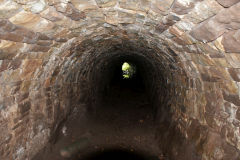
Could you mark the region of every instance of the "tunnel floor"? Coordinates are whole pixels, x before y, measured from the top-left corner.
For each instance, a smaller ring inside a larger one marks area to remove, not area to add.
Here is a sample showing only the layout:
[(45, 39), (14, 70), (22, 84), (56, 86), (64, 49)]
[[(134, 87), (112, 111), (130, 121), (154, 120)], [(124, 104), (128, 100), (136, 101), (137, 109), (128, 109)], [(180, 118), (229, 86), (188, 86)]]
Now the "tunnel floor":
[[(140, 89), (130, 89), (129, 87), (117, 86), (111, 86), (110, 93), (106, 95), (102, 102), (98, 104), (97, 109), (94, 113), (89, 115), (84, 111), (78, 110), (76, 107), (73, 112), (66, 121), (62, 124), (61, 128), (56, 135), (55, 143), (49, 143), (42, 151), (37, 154), (33, 160), (40, 160), (44, 159), (49, 160), (61, 160), (65, 159), (58, 152), (65, 147), (83, 137), (87, 138), (91, 141), (91, 145), (79, 151), (77, 155), (70, 160), (80, 159), (87, 154), (91, 154), (95, 152), (102, 151), (108, 148), (113, 148), (126, 149), (132, 152), (136, 152), (141, 151), (153, 156), (155, 160), (167, 160), (159, 148), (157, 142), (155, 135), (155, 128), (153, 112), (150, 102), (144, 92)], [(110, 156), (116, 154), (117, 158), (123, 152), (111, 152)]]

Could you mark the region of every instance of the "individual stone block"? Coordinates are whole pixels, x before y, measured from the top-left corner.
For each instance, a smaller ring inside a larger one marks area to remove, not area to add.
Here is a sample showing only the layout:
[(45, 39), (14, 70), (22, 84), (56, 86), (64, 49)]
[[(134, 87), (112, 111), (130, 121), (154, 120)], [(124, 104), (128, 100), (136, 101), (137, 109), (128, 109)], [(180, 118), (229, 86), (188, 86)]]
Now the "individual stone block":
[(62, 13), (58, 12), (53, 6), (51, 6), (39, 14), (41, 15), (41, 16), (46, 19), (53, 22), (58, 25), (62, 27), (66, 27), (67, 28), (72, 26), (74, 22), (71, 18), (66, 16)]
[(196, 39), (203, 42), (208, 42), (212, 41), (216, 39), (220, 36), (225, 32), (225, 25), (217, 22), (216, 20), (212, 19), (208, 20), (210, 21), (204, 22), (202, 23), (193, 29), (190, 33), (190, 35), (191, 35)]
[(101, 7), (112, 7), (116, 5), (117, 1), (118, 0), (95, 0), (98, 6)]
[(169, 27), (169, 32), (177, 37), (180, 37), (184, 32), (175, 26), (171, 26), (173, 27)]
[(5, 1), (0, 1), (0, 17), (1, 19), (5, 19), (9, 18), (13, 16), (22, 10), (23, 10), (21, 5), (11, 0), (3, 0)]
[(61, 3), (56, 5), (55, 6), (55, 7), (57, 11), (62, 13), (66, 16), (70, 18), (75, 21), (80, 21), (78, 20), (86, 18), (86, 16), (84, 12), (80, 12), (79, 10), (74, 7), (74, 5), (67, 3), (69, 4)]
[(119, 4), (120, 8), (124, 8), (125, 9), (137, 11), (139, 8), (139, 1), (137, 0), (121, 0), (123, 1), (119, 1)]
[(240, 29), (240, 23), (239, 19), (240, 15), (239, 9), (240, 11), (240, 3), (238, 4), (237, 4), (229, 8), (221, 10), (215, 17), (213, 17), (217, 22), (225, 25), (226, 29), (230, 30), (232, 29), (237, 30), (235, 29)]
[(0, 22), (0, 27), (1, 31), (10, 32), (14, 31), (17, 27), (17, 26), (13, 24), (9, 21), (6, 19), (1, 19)]
[(225, 7), (229, 7), (239, 2), (240, 2), (240, 0), (216, 0), (218, 3)]
[(235, 53), (240, 53), (240, 30), (236, 30), (238, 31), (230, 31), (226, 33), (223, 35), (222, 44), (223, 45), (226, 52)]
[(240, 82), (240, 70), (236, 68), (229, 68), (228, 71), (233, 79), (235, 81)]
[(37, 45), (42, 46), (51, 46), (53, 43), (53, 41), (42, 40), (38, 40), (40, 41), (37, 41)]
[(35, 74), (34, 73), (39, 66), (40, 68), (42, 64), (42, 60), (40, 59), (30, 59), (28, 60), (24, 60), (21, 67), (22, 67), (22, 70), (21, 75), (22, 79), (29, 80), (33, 78), (31, 77)]
[(32, 0), (34, 1), (29, 1), (24, 7), (24, 9), (32, 12), (33, 13), (39, 13), (45, 9), (46, 5), (46, 4), (45, 0)]
[(23, 60), (16, 59), (12, 60), (9, 64), (8, 69), (12, 69), (13, 70), (18, 69), (21, 65), (22, 61)]
[(52, 6), (51, 6), (45, 10), (39, 14), (46, 19), (47, 19), (54, 22), (59, 21), (62, 19), (66, 19), (65, 18), (62, 13), (56, 11), (56, 10), (57, 9)]
[(37, 32), (49, 32), (54, 29), (55, 25), (52, 22), (42, 18), (38, 15), (30, 13), (32, 12), (21, 11), (21, 12), (14, 16), (9, 19), (9, 21), (16, 25), (22, 26), (30, 30)]
[(163, 13), (168, 11), (169, 10), (171, 6), (174, 1), (175, 0), (152, 0), (151, 3), (151, 10), (152, 10), (157, 13), (163, 14)]
[(11, 41), (1, 40), (0, 45), (0, 59), (11, 59), (18, 53), (19, 49), (23, 47), (23, 44), (21, 43), (13, 42)]
[(215, 1), (204, 1), (200, 3), (197, 3), (192, 11), (190, 12), (186, 15), (184, 16), (192, 22), (196, 24), (200, 23), (209, 18), (210, 17), (211, 17), (217, 14), (223, 7)]
[(238, 95), (230, 94), (232, 93), (227, 93), (223, 91), (223, 98), (227, 101), (232, 103), (237, 106), (240, 106), (240, 100)]
[(118, 11), (118, 23), (124, 23), (129, 24), (130, 23), (134, 23), (136, 19), (136, 15), (133, 13), (126, 12), (122, 11)]
[(194, 7), (194, 1), (196, 0), (191, 1), (193, 0), (178, 0), (173, 2), (175, 3), (172, 5), (172, 11), (177, 14), (182, 15), (186, 14), (191, 11)]
[(10, 134), (9, 133), (8, 127), (5, 120), (5, 123), (3, 120), (0, 125), (0, 131), (1, 129), (0, 138), (0, 142), (1, 146), (4, 144), (9, 143), (10, 139), (11, 141), (12, 135)]
[(160, 23), (155, 27), (155, 31), (160, 34), (168, 29), (169, 26), (162, 23)]
[(98, 8), (96, 3), (95, 0), (80, 0), (82, 1), (76, 0), (70, 0), (70, 1), (74, 6), (74, 7), (80, 11), (82, 11), (96, 9)]
[(205, 42), (209, 42), (214, 40), (221, 36), (224, 33), (231, 29), (235, 30), (240, 28), (240, 23), (239, 19), (240, 15), (239, 9), (240, 11), (240, 3), (235, 5), (234, 6), (227, 9), (221, 10), (218, 14), (207, 21), (205, 21), (200, 24), (193, 29), (190, 33), (195, 39)]
[(1, 72), (7, 69), (10, 61), (8, 60), (0, 60), (0, 72)]
[(33, 45), (30, 50), (32, 52), (46, 52), (50, 50), (50, 47), (45, 45)]
[(16, 42), (34, 43), (36, 42), (37, 38), (37, 34), (32, 31), (29, 30), (22, 27), (17, 26), (11, 23), (10, 21), (6, 20), (1, 20), (0, 25), (1, 26), (0, 39), (8, 40)]
[(0, 39), (1, 39), (17, 42), (22, 42), (23, 40), (23, 36), (15, 34), (16, 33), (3, 32), (1, 33), (0, 34)]
[(240, 120), (240, 109), (239, 107), (236, 113), (236, 119)]

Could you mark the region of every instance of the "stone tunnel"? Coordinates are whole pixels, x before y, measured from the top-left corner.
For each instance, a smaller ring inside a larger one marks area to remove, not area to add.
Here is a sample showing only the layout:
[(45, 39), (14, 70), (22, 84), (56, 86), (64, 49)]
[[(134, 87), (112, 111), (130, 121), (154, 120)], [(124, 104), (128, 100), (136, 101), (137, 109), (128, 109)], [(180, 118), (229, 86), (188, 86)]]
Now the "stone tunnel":
[[(0, 0), (0, 160), (32, 160), (43, 159), (60, 160), (64, 158), (59, 153), (59, 148), (63, 147), (82, 137), (88, 137), (92, 144), (79, 152), (78, 157), (86, 153), (115, 147), (148, 154), (160, 160), (240, 160), (240, 29), (240, 0), (235, 0)], [(136, 67), (135, 77), (123, 80), (121, 66), (124, 62), (129, 62)]]

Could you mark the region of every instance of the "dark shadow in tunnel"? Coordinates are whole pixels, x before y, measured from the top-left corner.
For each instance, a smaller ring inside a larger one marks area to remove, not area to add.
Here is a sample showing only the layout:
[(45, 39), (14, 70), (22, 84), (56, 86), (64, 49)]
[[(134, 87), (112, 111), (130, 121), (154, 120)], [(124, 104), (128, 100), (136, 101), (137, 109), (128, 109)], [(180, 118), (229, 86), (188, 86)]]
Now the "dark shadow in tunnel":
[(118, 94), (118, 98), (120, 99), (126, 96), (126, 94), (129, 99), (130, 97), (128, 96), (137, 96), (144, 95), (145, 98), (148, 99), (148, 95), (146, 91), (146, 88), (143, 77), (144, 72), (142, 70), (141, 66), (138, 65), (140, 64), (135, 64), (135, 63), (130, 61), (130, 65), (131, 64), (136, 66), (136, 71), (133, 75), (133, 76), (127, 79), (128, 78), (123, 78), (122, 65), (125, 62), (129, 62), (129, 59), (125, 59), (127, 60), (121, 60), (118, 62), (113, 66), (111, 66), (111, 70), (112, 70), (109, 77), (110, 79), (109, 84), (107, 84), (107, 88), (104, 93), (103, 98), (106, 99), (107, 99), (113, 95)]
[(158, 160), (158, 158), (153, 156), (146, 155), (142, 153), (137, 152), (124, 149), (107, 149), (109, 150), (102, 151), (98, 151), (78, 160)]
[[(114, 67), (113, 72), (111, 77), (110, 86), (118, 86), (122, 88), (128, 88), (132, 90), (137, 92), (141, 92), (146, 94), (146, 87), (143, 80), (143, 72), (141, 69), (141, 65), (140, 67), (138, 63), (137, 66), (135, 63), (127, 59), (125, 60), (126, 61), (122, 60), (117, 64)], [(128, 78), (123, 78), (122, 65), (125, 62), (127, 62), (131, 64), (132, 65), (136, 66), (135, 72), (132, 77)]]
[[(100, 66), (101, 70), (97, 70), (95, 73), (95, 78), (94, 85), (96, 101), (93, 107), (96, 113), (96, 117), (99, 123), (103, 119), (103, 123), (111, 121), (109, 122), (116, 124), (123, 123), (129, 126), (133, 126), (140, 121), (145, 121), (153, 120), (154, 109), (151, 101), (152, 87), (150, 86), (154, 85), (153, 73), (154, 70), (152, 64), (143, 57), (136, 55), (125, 55), (123, 56), (110, 58), (105, 60), (107, 63), (100, 62), (105, 65)], [(132, 77), (128, 79), (123, 79), (122, 66), (123, 62), (127, 62), (136, 66), (136, 73)]]
[[(103, 69), (101, 73), (102, 76), (99, 77), (97, 81), (98, 81), (97, 85), (98, 89), (98, 95), (99, 99), (105, 99), (103, 100), (109, 99), (114, 95), (117, 93), (123, 96), (124, 98), (124, 95), (128, 95), (129, 92), (132, 93), (130, 96), (135, 94), (142, 95), (147, 99), (149, 99), (150, 90), (149, 87), (153, 81), (152, 71), (153, 71), (151, 64), (147, 64), (149, 63), (143, 58), (139, 56), (126, 56), (114, 58), (109, 60), (110, 62)], [(124, 62), (127, 62), (136, 66), (136, 72), (131, 78), (127, 79), (123, 78), (122, 66)], [(118, 99), (121, 99), (123, 97), (119, 96), (118, 95)]]
[[(168, 71), (164, 67), (156, 58), (144, 51), (138, 53), (134, 52), (128, 53), (119, 52), (114, 50), (110, 52), (99, 54), (97, 51), (89, 55), (79, 63), (71, 70), (68, 71), (74, 76), (70, 79), (76, 79), (77, 86), (72, 87), (71, 90), (79, 89), (79, 90), (75, 95), (80, 95), (78, 101), (79, 107), (76, 105), (79, 109), (77, 113), (72, 112), (75, 117), (74, 121), (70, 121), (71, 117), (69, 117), (68, 130), (72, 129), (71, 133), (75, 133), (75, 137), (86, 135), (94, 139), (95, 137), (95, 142), (111, 144), (116, 145), (127, 144), (127, 146), (136, 146), (142, 148), (150, 149), (154, 148), (158, 149), (159, 145), (156, 132), (159, 123), (155, 118), (159, 109), (159, 117), (164, 120), (164, 126), (158, 130), (163, 136), (163, 141), (166, 141), (166, 146), (169, 146), (165, 134), (162, 133), (168, 133), (168, 128), (163, 128), (172, 122), (171, 121), (169, 114), (166, 110), (171, 108), (162, 103), (163, 101), (168, 99), (167, 94), (169, 94), (168, 86), (166, 85), (167, 81), (162, 71)], [(136, 67), (136, 74), (130, 79), (123, 79), (121, 66), (125, 62), (133, 63)], [(73, 101), (75, 103), (74, 94), (67, 94), (70, 98), (69, 102)], [(62, 126), (59, 125), (59, 130), (55, 131), (57, 133), (61, 133)], [(98, 159), (108, 159), (100, 156), (97, 156)], [(111, 155), (120, 155), (114, 151)], [(169, 120), (167, 124), (165, 119)], [(153, 145), (156, 147), (148, 147)], [(124, 157), (120, 159), (128, 159)]]

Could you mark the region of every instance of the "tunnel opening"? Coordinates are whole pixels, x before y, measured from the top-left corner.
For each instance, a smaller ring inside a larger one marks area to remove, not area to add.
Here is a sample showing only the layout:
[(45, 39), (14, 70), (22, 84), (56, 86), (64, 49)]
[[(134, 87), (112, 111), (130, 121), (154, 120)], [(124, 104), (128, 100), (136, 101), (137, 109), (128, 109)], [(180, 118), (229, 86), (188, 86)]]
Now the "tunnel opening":
[[(115, 64), (115, 66), (110, 66), (113, 67), (113, 70), (109, 78), (110, 78), (109, 88), (120, 88), (124, 89), (129, 88), (129, 90), (142, 92), (142, 93), (147, 95), (146, 89), (147, 89), (145, 84), (147, 76), (150, 76), (145, 72), (147, 72), (143, 65), (143, 64), (136, 63), (135, 61), (132, 61), (130, 57), (126, 57), (122, 58), (119, 58), (118, 62), (114, 62)], [(124, 78), (123, 76), (124, 74), (121, 68), (122, 68), (122, 66), (126, 61), (131, 62), (129, 63), (135, 66), (135, 68), (136, 68), (134, 73), (128, 78)]]
[[(181, 159), (189, 159), (193, 158), (197, 160), (201, 159), (201, 153), (198, 152), (194, 141), (195, 131), (190, 129), (185, 132), (187, 128), (195, 128), (201, 132), (205, 132), (205, 128), (193, 119), (197, 118), (201, 119), (204, 114), (204, 109), (196, 107), (195, 102), (200, 103), (202, 96), (201, 92), (195, 91), (202, 88), (200, 79), (196, 78), (195, 71), (192, 76), (186, 70), (194, 70), (195, 66), (190, 62), (181, 62), (180, 58), (171, 48), (149, 44), (142, 40), (128, 40), (124, 39), (119, 40), (109, 39), (102, 41), (87, 40), (80, 43), (72, 44), (71, 48), (67, 48), (60, 54), (69, 55), (65, 58), (59, 58), (60, 62), (63, 60), (60, 66), (53, 66), (53, 84), (51, 88), (51, 93), (60, 95), (62, 110), (57, 107), (54, 109), (55, 121), (54, 127), (51, 131), (51, 137), (54, 137), (55, 141), (48, 145), (53, 146), (52, 152), (48, 148), (43, 155), (37, 155), (37, 158), (44, 159), (49, 159), (49, 156), (56, 156), (58, 160), (64, 157), (59, 157), (59, 149), (64, 146), (72, 143), (71, 137), (75, 137), (76, 142), (80, 136), (92, 139), (97, 147), (108, 147), (114, 145), (143, 150), (153, 155), (164, 154), (166, 158), (173, 159), (176, 157), (181, 157)], [(122, 71), (121, 67), (124, 62), (128, 62), (136, 66), (136, 74), (130, 79), (124, 79), (122, 76)], [(60, 63), (53, 58), (49, 64)], [(186, 123), (188, 114), (192, 115), (187, 125)], [(199, 95), (200, 99), (195, 98)]]
[[(112, 116), (116, 118), (119, 117), (119, 122), (125, 123), (124, 120), (129, 120), (134, 117), (136, 117), (134, 121), (142, 120), (144, 116), (148, 116), (153, 115), (153, 109), (152, 104), (150, 100), (149, 92), (146, 87), (150, 85), (145, 83), (151, 83), (151, 78), (149, 72), (150, 68), (145, 68), (149, 66), (144, 66), (144, 58), (140, 58), (137, 56), (124, 56), (114, 59), (110, 59), (110, 64), (106, 66), (106, 68), (98, 74), (102, 74), (101, 79), (97, 79), (99, 87), (99, 93), (95, 96), (98, 96), (98, 100), (94, 107), (96, 111), (98, 122), (101, 118), (98, 116), (107, 117)], [(127, 61), (136, 66), (136, 73), (129, 78), (124, 78), (122, 71), (122, 64)], [(105, 80), (107, 82), (101, 82)]]
[(130, 65), (128, 62), (124, 62), (122, 65), (122, 73), (123, 71), (122, 75), (124, 79), (130, 79), (135, 75), (136, 71), (136, 66), (135, 65), (130, 63)]
[[(109, 64), (101, 71), (96, 71), (101, 75), (95, 88), (99, 86), (100, 87), (97, 95), (98, 101), (91, 107), (94, 107), (96, 111), (95, 116), (96, 122), (113, 126), (121, 128), (127, 128), (134, 127), (139, 125), (139, 123), (150, 124), (152, 125), (154, 111), (153, 107), (153, 103), (151, 103), (149, 92), (150, 92), (147, 87), (150, 85), (145, 83), (151, 83), (151, 74), (149, 74), (150, 68), (145, 68), (152, 66), (149, 64), (145, 66), (143, 65), (148, 62), (143, 57), (131, 55), (123, 55), (116, 58), (109, 58)], [(122, 71), (122, 64), (126, 61), (136, 66), (136, 73), (129, 78), (124, 78)]]
[[(121, 89), (126, 91), (126, 95), (127, 93), (127, 91), (137, 92), (138, 91), (139, 93), (146, 94), (147, 97), (146, 87), (144, 83), (143, 66), (139, 67), (139, 63), (136, 67), (136, 72), (128, 78), (124, 78), (123, 76), (124, 74), (121, 68), (122, 68), (122, 64), (125, 63), (126, 58), (118, 60), (118, 62), (113, 62), (116, 63), (112, 66), (108, 66), (112, 68), (110, 72), (111, 72), (108, 78), (107, 76), (106, 79), (110, 78), (109, 83), (110, 84), (106, 84), (107, 89), (105, 95), (106, 93), (106, 97), (108, 97), (112, 95), (111, 93), (113, 90), (120, 91)], [(124, 91), (122, 91), (122, 96), (124, 93)], [(135, 65), (134, 63), (131, 64)], [(120, 95), (119, 99), (121, 97)], [(147, 76), (146, 74), (145, 76)]]
[[(8, 159), (22, 160), (31, 159), (38, 153), (46, 159), (60, 160), (64, 158), (59, 156), (59, 149), (76, 141), (81, 137), (86, 137), (94, 141), (92, 148), (103, 148), (113, 145), (143, 150), (156, 155), (162, 152), (172, 160), (206, 160), (210, 159), (219, 160), (239, 160), (240, 154), (240, 79), (239, 16), (240, 4), (239, 0), (118, 0), (16, 0), (1, 0), (0, 5), (0, 128), (0, 159)], [(136, 65), (137, 71), (135, 77), (122, 79), (121, 66), (124, 61)], [(46, 154), (39, 152), (42, 148), (48, 150)]]
[[(162, 154), (156, 135), (158, 129), (157, 125), (159, 121), (158, 115), (161, 114), (160, 119), (165, 119), (168, 115), (167, 110), (163, 107), (168, 100), (167, 98), (169, 93), (166, 79), (164, 77), (163, 66), (158, 59), (157, 54), (149, 54), (156, 52), (152, 49), (148, 48), (142, 43), (142, 47), (136, 46), (129, 41), (124, 42), (127, 46), (115, 44), (111, 44), (111, 48), (103, 49), (106, 47), (100, 42), (90, 45), (88, 40), (85, 47), (84, 42), (74, 50), (74, 52), (66, 63), (69, 71), (61, 74), (66, 74), (66, 80), (77, 85), (74, 98), (69, 95), (69, 103), (75, 105), (70, 112), (66, 119), (58, 126), (53, 135), (56, 139), (53, 145), (54, 147), (55, 156), (57, 155), (59, 150), (64, 144), (67, 145), (72, 141), (67, 137), (79, 137), (86, 136), (94, 141), (95, 145), (103, 148), (108, 147), (113, 145), (118, 146), (130, 147), (139, 150), (144, 150), (154, 155), (158, 154)], [(136, 71), (131, 78), (124, 78), (122, 68), (123, 62), (127, 62), (135, 67)], [(84, 48), (88, 53), (79, 55), (79, 51), (83, 48)], [(90, 46), (98, 49), (89, 53), (88, 48)], [(43, 156), (49, 156), (54, 155), (54, 153), (50, 154), (48, 149)], [(68, 134), (64, 135), (63, 130), (64, 126)], [(43, 158), (39, 153), (35, 158)], [(107, 39), (104, 43), (108, 43)], [(70, 65), (70, 60), (73, 60)]]

